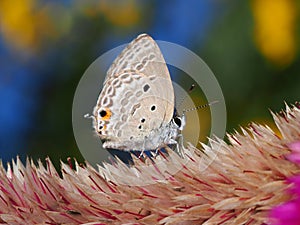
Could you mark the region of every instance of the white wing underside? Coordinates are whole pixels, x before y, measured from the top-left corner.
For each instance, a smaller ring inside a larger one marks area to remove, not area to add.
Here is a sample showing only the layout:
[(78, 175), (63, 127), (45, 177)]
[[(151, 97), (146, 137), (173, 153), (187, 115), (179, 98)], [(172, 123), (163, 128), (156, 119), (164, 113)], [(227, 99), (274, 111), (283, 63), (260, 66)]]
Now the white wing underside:
[(114, 61), (108, 71), (104, 83), (104, 87), (99, 96), (97, 104), (94, 110), (94, 115), (98, 117), (98, 111), (103, 108), (109, 108), (112, 113), (111, 118), (105, 122), (106, 129), (99, 138), (108, 140), (105, 147), (120, 148), (131, 150), (133, 146), (129, 143), (134, 143), (139, 146), (137, 148), (143, 147), (143, 143), (146, 137), (152, 136), (153, 131), (157, 131), (169, 124), (173, 116), (174, 110), (174, 92), (169, 72), (161, 52), (154, 40), (146, 34), (140, 35), (128, 45)]

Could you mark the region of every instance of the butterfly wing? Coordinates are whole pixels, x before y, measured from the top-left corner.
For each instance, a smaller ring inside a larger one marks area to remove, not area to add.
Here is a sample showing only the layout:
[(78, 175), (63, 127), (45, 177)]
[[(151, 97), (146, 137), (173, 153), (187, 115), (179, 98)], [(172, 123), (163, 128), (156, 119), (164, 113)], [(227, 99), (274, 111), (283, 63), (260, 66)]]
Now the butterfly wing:
[[(149, 135), (151, 131), (156, 130), (169, 123), (173, 116), (174, 106), (174, 93), (172, 84), (166, 64), (158, 46), (152, 38), (146, 34), (142, 34), (130, 43), (117, 58), (109, 69), (104, 83), (104, 87), (99, 96), (97, 104), (94, 110), (94, 114), (96, 118), (96, 130), (102, 140), (106, 140), (103, 147), (128, 150), (139, 149), (143, 148), (144, 139)], [(157, 145), (154, 142), (153, 146)]]
[(130, 69), (130, 70), (134, 69), (142, 73), (146, 76), (150, 76), (154, 73), (157, 73), (153, 75), (158, 75), (165, 78), (170, 80), (170, 85), (173, 89), (171, 82), (169, 72), (162, 54), (157, 44), (149, 35), (145, 34), (141, 34), (129, 44), (126, 47), (113, 62), (109, 69), (108, 69), (105, 81), (114, 77), (121, 75), (124, 70)]

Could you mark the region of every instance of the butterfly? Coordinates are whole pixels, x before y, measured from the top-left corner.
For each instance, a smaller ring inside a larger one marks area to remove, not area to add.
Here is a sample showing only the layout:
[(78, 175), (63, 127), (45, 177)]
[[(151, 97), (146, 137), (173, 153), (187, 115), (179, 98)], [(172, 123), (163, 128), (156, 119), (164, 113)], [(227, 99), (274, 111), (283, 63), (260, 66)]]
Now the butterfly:
[(98, 98), (97, 103), (93, 111), (93, 126), (96, 133), (100, 138), (105, 149), (116, 149), (122, 151), (135, 151), (158, 150), (167, 146), (176, 146), (180, 137), (185, 124), (185, 116), (179, 116), (175, 108), (175, 102), (174, 91), (171, 79), (166, 63), (160, 50), (156, 42), (148, 34), (141, 34), (130, 43), (126, 47), (113, 62), (108, 70), (103, 84), (103, 88)]

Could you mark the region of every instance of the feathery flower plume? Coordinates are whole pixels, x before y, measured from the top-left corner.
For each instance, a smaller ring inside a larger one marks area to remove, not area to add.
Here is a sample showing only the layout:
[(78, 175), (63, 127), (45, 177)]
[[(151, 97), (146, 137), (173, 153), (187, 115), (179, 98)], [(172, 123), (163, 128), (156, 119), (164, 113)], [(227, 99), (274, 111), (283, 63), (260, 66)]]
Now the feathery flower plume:
[[(230, 145), (221, 140), (210, 140), (210, 146), (204, 145), (201, 151), (190, 145), (185, 152), (185, 159), (170, 151), (169, 156), (159, 156), (151, 161), (143, 162), (137, 159), (134, 166), (129, 167), (118, 161), (113, 164), (105, 164), (97, 170), (88, 164), (82, 166), (76, 163), (75, 171), (63, 162), (61, 166), (62, 176), (61, 178), (47, 157), (45, 168), (40, 160), (37, 165), (28, 159), (24, 166), (19, 159), (8, 166), (7, 171), (0, 165), (0, 224), (84, 224), (88, 225), (113, 224), (226, 224), (245, 224), (249, 225), (270, 223), (269, 213), (272, 208), (290, 200), (293, 197), (285, 192), (292, 185), (287, 183), (286, 179), (300, 173), (300, 166), (287, 159), (291, 151), (291, 143), (299, 143), (300, 137), (300, 109), (295, 106), (287, 109), (284, 113), (274, 115), (275, 121), (281, 133), (281, 137), (277, 136), (270, 128), (252, 123), (247, 129), (242, 129), (242, 133), (228, 134)], [(293, 159), (299, 158), (294, 155)]]

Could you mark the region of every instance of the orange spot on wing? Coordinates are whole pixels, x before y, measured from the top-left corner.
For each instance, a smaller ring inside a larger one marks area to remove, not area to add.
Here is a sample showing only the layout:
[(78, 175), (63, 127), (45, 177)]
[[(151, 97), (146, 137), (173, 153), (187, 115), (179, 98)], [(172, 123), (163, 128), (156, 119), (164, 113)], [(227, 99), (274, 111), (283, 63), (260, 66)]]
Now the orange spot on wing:
[(106, 115), (101, 118), (102, 120), (107, 121), (111, 118), (112, 113), (110, 109), (106, 108), (105, 111), (106, 111)]

